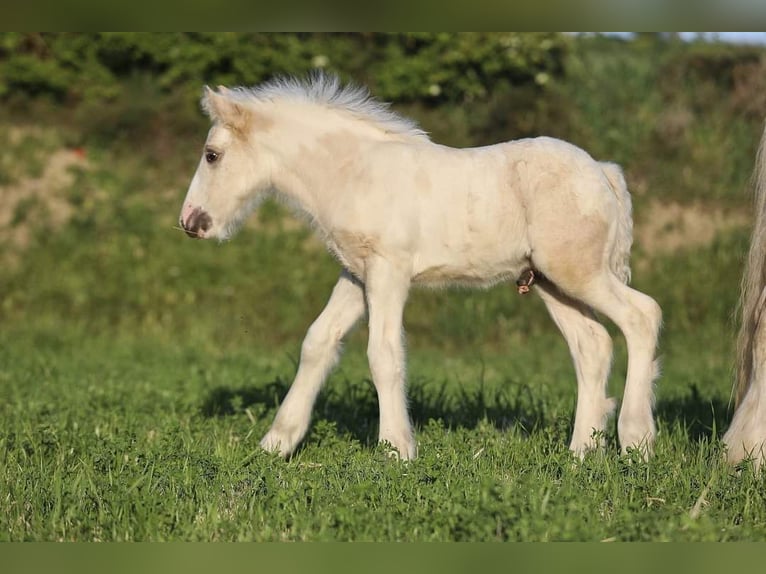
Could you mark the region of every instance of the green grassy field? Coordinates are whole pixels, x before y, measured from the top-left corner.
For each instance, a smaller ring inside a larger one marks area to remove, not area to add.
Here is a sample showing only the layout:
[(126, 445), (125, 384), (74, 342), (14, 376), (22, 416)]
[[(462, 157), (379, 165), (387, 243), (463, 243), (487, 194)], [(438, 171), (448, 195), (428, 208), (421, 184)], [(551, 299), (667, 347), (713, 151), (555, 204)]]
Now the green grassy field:
[[(665, 320), (660, 349), (663, 371), (656, 390), (659, 433), (655, 456), (648, 462), (619, 455), (612, 420), (605, 450), (577, 462), (567, 450), (576, 396), (574, 373), (565, 344), (536, 297), (519, 297), (511, 286), (501, 285), (487, 291), (415, 291), (405, 312), (409, 358), (409, 396), (421, 456), (408, 464), (391, 460), (377, 442), (377, 404), (365, 357), (365, 326), (351, 334), (343, 358), (320, 396), (309, 435), (297, 453), (287, 462), (260, 451), (258, 445), (295, 373), (301, 337), (328, 297), (340, 269), (305, 229), (275, 204), (267, 203), (237, 238), (226, 244), (191, 241), (173, 226), (206, 129), (201, 117), (195, 138), (162, 129), (109, 140), (109, 121), (102, 129), (43, 105), (32, 114), (0, 116), (0, 134), (7, 143), (0, 158), (0, 195), (13, 206), (0, 232), (0, 540), (404, 540), (408, 541), (675, 540), (762, 540), (766, 535), (766, 482), (746, 464), (733, 469), (722, 462), (720, 438), (728, 423), (738, 285), (748, 241), (746, 185), (762, 125), (700, 80), (683, 79), (672, 94), (662, 74), (675, 78), (672, 57), (653, 67), (643, 47), (621, 55), (613, 51), (573, 53), (570, 77), (532, 110), (531, 128), (575, 140), (600, 158), (623, 161), (633, 191), (637, 225), (633, 283), (660, 302)], [(440, 142), (485, 143), (503, 127), (492, 122), (509, 102), (496, 102), (481, 110), (488, 118), (484, 132), (466, 129), (463, 109), (409, 109)], [(609, 395), (621, 397), (626, 361), (623, 338), (610, 326), (617, 345)], [(671, 202), (700, 221), (659, 218)], [(599, 88), (616, 75), (631, 79), (608, 94)], [(505, 137), (523, 135), (518, 118)], [(552, 107), (570, 110), (561, 124)]]
[[(677, 354), (678, 340), (664, 350), (666, 371), (658, 389), (659, 440), (654, 458), (648, 463), (618, 455), (612, 432), (607, 450), (576, 463), (566, 449), (574, 402), (574, 383), (565, 348), (552, 332), (541, 333), (500, 353), (468, 347), (459, 352), (439, 351), (414, 342), (410, 346), (410, 398), (421, 454), (413, 463), (392, 462), (375, 442), (377, 413), (375, 396), (364, 362), (359, 332), (318, 403), (313, 426), (303, 446), (289, 462), (261, 452), (257, 447), (294, 372), (293, 345), (278, 351), (222, 342), (218, 348), (199, 346), (180, 333), (165, 337), (85, 337), (75, 330), (31, 331), (21, 328), (4, 331), (0, 355), (2, 395), (2, 538), (8, 540), (758, 540), (766, 534), (766, 516), (763, 481), (746, 468), (739, 472), (720, 463), (719, 431), (726, 418), (729, 345), (704, 336), (684, 344), (698, 349)], [(623, 361), (618, 360), (614, 379), (621, 378)]]

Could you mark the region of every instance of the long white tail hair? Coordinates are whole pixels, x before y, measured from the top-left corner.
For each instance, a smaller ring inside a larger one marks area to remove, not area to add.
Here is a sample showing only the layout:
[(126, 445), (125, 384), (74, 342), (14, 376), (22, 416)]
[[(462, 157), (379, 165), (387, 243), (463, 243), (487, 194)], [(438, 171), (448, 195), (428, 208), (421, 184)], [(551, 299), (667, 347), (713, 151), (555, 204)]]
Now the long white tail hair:
[(753, 181), (755, 218), (750, 248), (742, 281), (740, 307), (741, 325), (737, 341), (737, 370), (734, 388), (735, 404), (738, 406), (751, 384), (754, 374), (753, 353), (756, 336), (765, 302), (764, 298), (766, 283), (766, 125), (757, 152)]

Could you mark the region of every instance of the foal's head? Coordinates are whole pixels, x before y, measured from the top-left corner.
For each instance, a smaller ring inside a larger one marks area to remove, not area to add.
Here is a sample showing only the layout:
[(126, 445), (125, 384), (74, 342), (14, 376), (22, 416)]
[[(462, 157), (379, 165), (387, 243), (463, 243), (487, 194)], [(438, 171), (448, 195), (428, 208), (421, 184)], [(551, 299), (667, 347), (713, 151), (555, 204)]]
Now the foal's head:
[(179, 222), (190, 237), (227, 239), (255, 206), (258, 200), (270, 186), (271, 163), (268, 150), (259, 144), (255, 133), (259, 128), (264, 128), (264, 122), (252, 106), (239, 100), (233, 92), (222, 87), (216, 92), (206, 87), (201, 105), (213, 122), (203, 149), (201, 159), (184, 201)]

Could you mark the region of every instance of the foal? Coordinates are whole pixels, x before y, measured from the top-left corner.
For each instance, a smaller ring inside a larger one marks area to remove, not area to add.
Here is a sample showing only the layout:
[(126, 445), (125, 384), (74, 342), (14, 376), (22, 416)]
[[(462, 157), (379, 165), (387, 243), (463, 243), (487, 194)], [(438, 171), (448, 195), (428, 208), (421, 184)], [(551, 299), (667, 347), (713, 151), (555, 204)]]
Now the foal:
[(654, 353), (662, 314), (655, 300), (627, 286), (632, 235), (631, 202), (622, 173), (616, 165), (597, 162), (580, 148), (553, 138), (535, 138), (470, 149), (456, 149), (432, 143), (420, 129), (370, 97), (365, 89), (341, 86), (336, 78), (319, 75), (306, 82), (283, 78), (252, 89), (206, 89), (201, 105), (213, 121), (201, 159), (183, 204), (179, 222), (191, 237), (227, 240), (267, 193), (274, 192), (305, 215), (344, 268), (325, 308), (306, 333), (296, 378), (261, 446), (286, 456), (292, 453), (308, 429), (312, 407), (329, 370), (336, 363), (342, 338), (366, 311), (369, 322), (368, 360), (379, 401), (379, 439), (395, 447), (401, 458), (411, 459), (418, 453), (406, 405), (402, 315), (410, 286), (458, 284), (480, 286), (519, 279), (540, 295), (567, 342), (574, 362), (578, 386), (575, 422), (570, 448), (579, 455), (598, 445), (615, 401), (605, 395), (612, 354), (612, 339), (593, 313), (594, 309), (614, 321), (626, 337), (629, 356), (627, 378), (617, 429), (621, 446), (649, 453), (656, 433), (653, 418)]

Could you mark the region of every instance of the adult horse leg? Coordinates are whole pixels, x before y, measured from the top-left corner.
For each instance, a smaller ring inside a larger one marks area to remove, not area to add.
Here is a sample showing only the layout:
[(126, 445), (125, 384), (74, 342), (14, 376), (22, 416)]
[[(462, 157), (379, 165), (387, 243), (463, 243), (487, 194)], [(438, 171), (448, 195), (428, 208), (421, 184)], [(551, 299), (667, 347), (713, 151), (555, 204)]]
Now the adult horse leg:
[(408, 412), (405, 392), (406, 376), (405, 353), (403, 341), (403, 313), (410, 284), (409, 274), (394, 264), (382, 258), (367, 261), (365, 287), (369, 317), (369, 336), (367, 354), (370, 368), (378, 396), (380, 421), (379, 441), (390, 445), (397, 449), (400, 459), (414, 459), (417, 455), (417, 449)]
[[(766, 372), (766, 323), (758, 320), (753, 327), (754, 332), (749, 343), (750, 356), (746, 360), (751, 361), (749, 368), (749, 380), (737, 407), (730, 425), (722, 440), (727, 446), (727, 458), (730, 463), (736, 463), (744, 459), (752, 459), (755, 470), (760, 470), (766, 456)], [(759, 308), (753, 312), (760, 314), (762, 309)]]
[(294, 450), (307, 431), (314, 402), (328, 373), (338, 359), (342, 339), (365, 311), (364, 293), (362, 284), (344, 270), (337, 283), (325, 308), (310, 327), (302, 344), (300, 363), (296, 377), (278, 412), (270, 429), (260, 443), (263, 448), (287, 456)]
[(585, 305), (563, 294), (553, 285), (545, 280), (536, 285), (538, 293), (544, 302), (551, 316), (566, 340), (574, 363), (578, 387), (576, 412), (570, 449), (581, 458), (587, 451), (603, 446), (603, 436), (608, 418), (615, 409), (615, 399), (606, 397), (606, 388), (612, 360), (612, 340), (604, 326), (597, 321), (591, 309)]

